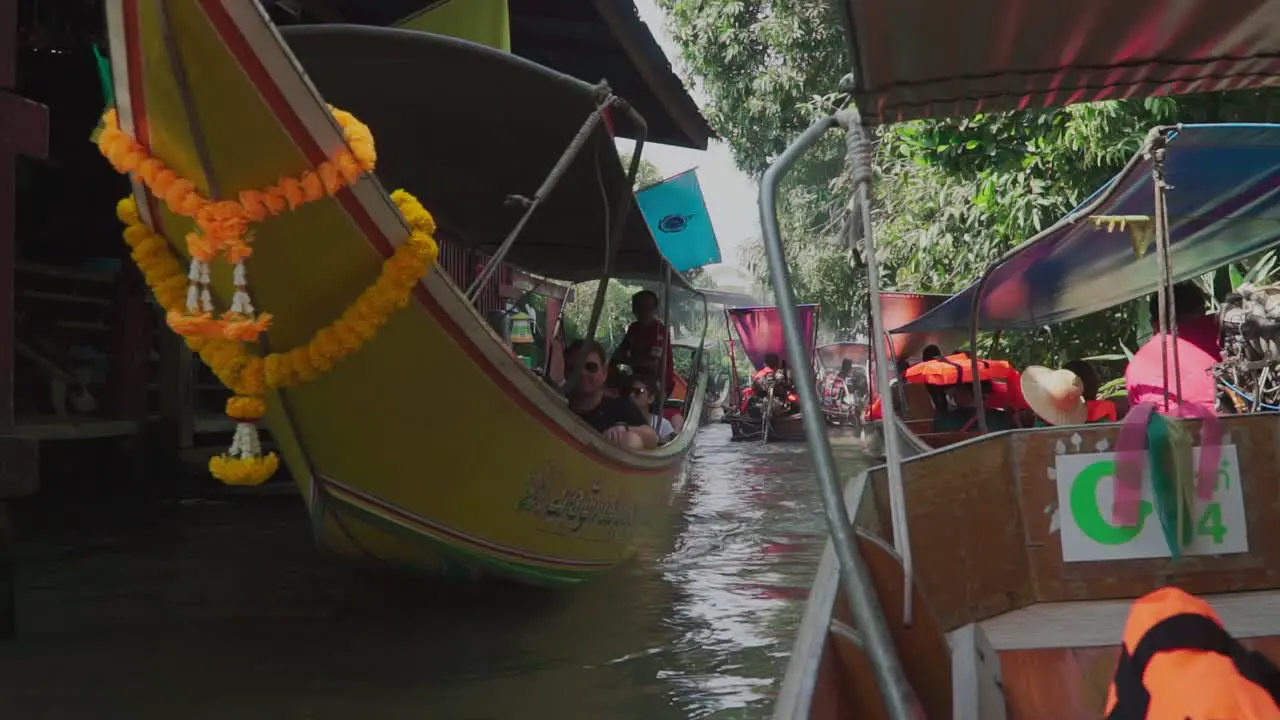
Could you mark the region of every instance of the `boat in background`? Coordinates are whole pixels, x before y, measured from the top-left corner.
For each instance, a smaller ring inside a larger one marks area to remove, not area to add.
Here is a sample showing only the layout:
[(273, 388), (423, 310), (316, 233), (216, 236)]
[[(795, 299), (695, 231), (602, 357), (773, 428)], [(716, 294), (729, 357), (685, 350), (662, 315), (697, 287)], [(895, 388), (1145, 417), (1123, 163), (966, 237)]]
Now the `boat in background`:
[[(798, 361), (789, 354), (782, 337), (778, 307), (738, 307), (725, 309), (725, 320), (730, 339), (731, 383), (734, 406), (726, 412), (726, 421), (731, 425), (733, 441), (797, 441), (803, 439), (802, 425), (804, 408), (800, 406), (790, 389), (796, 375), (812, 373), (819, 317), (819, 305), (796, 305), (796, 313), (802, 316), (808, 345)], [(779, 363), (757, 383), (769, 394), (766, 398), (750, 398), (754, 377), (768, 366), (767, 360), (775, 356)], [(741, 379), (738, 374), (736, 352), (740, 346), (752, 366), (751, 372)], [(787, 382), (781, 384), (777, 373), (785, 373)], [(775, 398), (775, 387), (779, 388), (784, 395)]]
[[(1113, 682), (1132, 600), (1169, 584), (1203, 596), (1243, 648), (1280, 661), (1280, 533), (1267, 511), (1277, 503), (1275, 413), (1182, 420), (1186, 440), (1144, 442), (1151, 415), (1142, 415), (1138, 442), (1126, 447), (1128, 429), (1115, 423), (1002, 431), (917, 454), (891, 445), (888, 461), (845, 486), (835, 474), (828, 438), (816, 422), (805, 427), (831, 529), (775, 709), (777, 720), (850, 717), (1015, 719), (1104, 716), (1115, 701)], [(863, 122), (888, 122), (937, 113), (962, 114), (1102, 99), (1257, 87), (1275, 82), (1280, 56), (1280, 0), (1261, 0), (1230, 9), (1207, 3), (1189, 4), (1177, 23), (1169, 24), (1166, 5), (1159, 2), (1039, 4), (1022, 16), (1015, 44), (987, 20), (1016, 10), (1007, 0), (984, 0), (977, 8), (930, 1), (907, 4), (841, 1), (854, 65), (852, 108), (819, 121), (779, 157), (761, 181), (762, 230), (780, 306), (792, 300), (776, 212), (777, 189), (794, 161), (836, 125), (852, 134), (850, 158), (871, 156)], [(1280, 158), (1280, 124), (1156, 127), (1120, 175), (1074, 213), (997, 261), (950, 310), (968, 318), (967, 331), (1058, 322), (1159, 291), (1224, 264), (1280, 244), (1280, 197), (1273, 191)], [(1165, 450), (1201, 461), (1174, 491), (1154, 493), (1150, 467)], [(878, 277), (868, 198), (871, 173), (851, 166), (864, 227), (869, 283), (874, 293)], [(1162, 531), (1169, 505), (1195, 499), (1176, 522), (1191, 535)], [(789, 347), (802, 346), (801, 323), (783, 316)], [(1252, 38), (1249, 58), (1231, 54), (1242, 32)], [(1155, 23), (1166, 29), (1158, 35), (1136, 32)], [(905, 330), (939, 329), (922, 319)], [(1129, 652), (1148, 643), (1124, 637)], [(1091, 37), (1083, 51), (1072, 39)], [(888, 393), (887, 372), (877, 382)]]
[[(917, 452), (926, 451), (930, 446), (918, 437), (931, 432), (934, 407), (927, 391), (924, 387), (895, 382), (898, 413), (895, 419), (896, 430), (903, 446), (909, 445)], [(913, 333), (890, 332), (885, 334), (884, 348), (887, 356), (893, 360), (893, 365), (888, 371), (896, 379), (898, 368), (914, 359), (919, 359), (926, 347), (935, 346), (945, 353), (962, 344), (966, 337), (963, 330), (948, 329), (940, 331)], [(900, 328), (949, 300), (951, 296), (940, 294), (897, 292), (882, 292), (880, 296), (885, 328)], [(875, 381), (874, 352), (868, 362), (869, 392), (868, 411), (862, 433), (863, 440), (868, 452), (874, 456), (884, 456), (884, 429), (880, 407), (882, 402)]]
[[(830, 425), (848, 427), (859, 430), (870, 403), (870, 346), (864, 342), (847, 341), (818, 346), (815, 353), (818, 376), (821, 384), (824, 420)], [(847, 363), (851, 369), (847, 376), (841, 377), (840, 373)]]
[[(672, 282), (670, 273), (640, 214), (614, 145), (613, 129), (644, 139), (644, 121), (603, 85), (590, 85), (481, 44), (409, 30), (342, 25), (300, 26), (278, 33), (259, 4), (234, 0), (108, 1), (107, 12), (119, 129), (208, 198), (223, 199), (309, 173), (350, 146), (328, 103), (351, 113), (369, 128), (377, 144), (378, 170), (351, 178), (350, 186), (253, 225), (253, 255), (245, 262), (255, 304), (274, 315), (269, 334), (273, 351), (302, 347), (359, 296), (411, 235), (406, 219), (382, 185), (406, 188), (432, 213), (439, 238), (492, 254), (486, 272), (505, 260), (535, 275), (574, 282), (612, 276)], [(459, 577), (491, 575), (542, 586), (573, 586), (614, 567), (646, 543), (663, 542), (673, 496), (699, 424), (705, 389), (699, 351), (688, 391), (689, 422), (675, 440), (650, 452), (619, 449), (569, 411), (562, 397), (516, 358), (470, 301), (473, 288), (459, 288), (436, 266), (411, 285), (409, 306), (391, 315), (373, 338), (314, 382), (267, 392), (266, 423), (308, 506), (318, 545), (345, 557)], [(162, 234), (185, 263), (190, 219), (174, 213), (135, 173), (133, 187), (143, 231)], [(212, 298), (225, 308), (237, 288), (220, 265), (212, 273)], [(512, 108), (540, 107), (537, 122), (511, 125)], [(612, 218), (612, 239), (601, 231)]]

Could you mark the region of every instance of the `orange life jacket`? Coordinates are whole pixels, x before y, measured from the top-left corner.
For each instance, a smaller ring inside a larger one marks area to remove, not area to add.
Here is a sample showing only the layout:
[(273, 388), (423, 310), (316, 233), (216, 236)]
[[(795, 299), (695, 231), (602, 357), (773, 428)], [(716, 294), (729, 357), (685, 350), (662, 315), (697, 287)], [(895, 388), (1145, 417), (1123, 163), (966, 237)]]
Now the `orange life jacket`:
[(1125, 627), (1122, 650), (1106, 704), (1106, 720), (1267, 720), (1280, 717), (1280, 670), (1261, 654), (1247, 650), (1227, 633), (1209, 604), (1174, 587), (1165, 587), (1135, 601)]
[(752, 379), (753, 383), (760, 383), (768, 374), (776, 374), (775, 370), (766, 364), (759, 370), (753, 374)]
[(1087, 423), (1102, 422), (1117, 422), (1117, 409), (1113, 401), (1107, 400), (1094, 400), (1086, 402), (1087, 410)]

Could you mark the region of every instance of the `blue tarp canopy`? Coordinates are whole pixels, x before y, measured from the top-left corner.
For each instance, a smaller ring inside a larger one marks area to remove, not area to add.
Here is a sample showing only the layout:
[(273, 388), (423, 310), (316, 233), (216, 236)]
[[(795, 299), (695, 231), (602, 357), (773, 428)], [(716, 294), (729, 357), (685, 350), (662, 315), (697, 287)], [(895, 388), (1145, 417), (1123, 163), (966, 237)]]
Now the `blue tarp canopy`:
[[(981, 330), (1027, 330), (1071, 320), (1153, 293), (1158, 285), (1154, 241), (1141, 259), (1135, 252), (1129, 232), (1096, 227), (1089, 216), (1154, 216), (1151, 162), (1138, 153), (1120, 174), (1057, 224), (1028, 241), (992, 271), (983, 294), (979, 324)], [(1170, 131), (1165, 161), (1167, 182), (1172, 186), (1166, 193), (1170, 230), (1170, 255), (1175, 282), (1186, 280), (1280, 244), (1280, 125), (1232, 124), (1228, 125), (1189, 125)], [(968, 328), (977, 282), (923, 316), (890, 332), (898, 333)]]
[(683, 272), (706, 265), (721, 262), (721, 254), (695, 170), (691, 169), (643, 189), (636, 194), (638, 204), (662, 254), (676, 271)]

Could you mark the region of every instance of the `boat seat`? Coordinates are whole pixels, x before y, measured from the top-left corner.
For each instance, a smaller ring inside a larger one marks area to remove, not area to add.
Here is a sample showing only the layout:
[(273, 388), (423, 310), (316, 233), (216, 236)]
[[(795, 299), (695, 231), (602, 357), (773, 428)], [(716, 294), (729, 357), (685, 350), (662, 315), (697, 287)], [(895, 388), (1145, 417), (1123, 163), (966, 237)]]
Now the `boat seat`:
[(982, 433), (978, 431), (955, 431), (951, 432), (924, 433), (919, 435), (920, 439), (933, 448), (941, 448), (967, 440), (981, 436)]
[(905, 422), (907, 428), (917, 435), (922, 435), (933, 432), (933, 422), (932, 418), (924, 418), (922, 419), (912, 419)]
[(905, 419), (912, 420), (931, 419), (935, 411), (927, 386), (922, 384), (907, 384), (904, 390), (906, 401)]

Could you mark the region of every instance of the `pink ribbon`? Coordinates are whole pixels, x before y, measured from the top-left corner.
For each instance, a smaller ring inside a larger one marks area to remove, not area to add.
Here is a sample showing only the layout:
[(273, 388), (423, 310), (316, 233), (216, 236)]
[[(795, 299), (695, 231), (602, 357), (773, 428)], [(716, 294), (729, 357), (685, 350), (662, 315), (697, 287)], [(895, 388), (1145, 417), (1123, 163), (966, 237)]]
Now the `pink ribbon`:
[[(1115, 488), (1111, 520), (1118, 526), (1133, 526), (1137, 524), (1146, 459), (1146, 429), (1151, 416), (1158, 408), (1154, 403), (1143, 403), (1130, 409), (1120, 429), (1117, 446)], [(1196, 493), (1200, 500), (1211, 500), (1215, 488), (1223, 434), (1221, 424), (1215, 413), (1200, 404), (1180, 404), (1175, 407), (1176, 417), (1201, 420), (1200, 437), (1200, 456), (1197, 472)]]
[(1134, 527), (1138, 521), (1142, 482), (1146, 460), (1146, 427), (1156, 407), (1154, 403), (1142, 403), (1130, 408), (1120, 428), (1117, 444), (1116, 467), (1112, 519), (1117, 526)]

